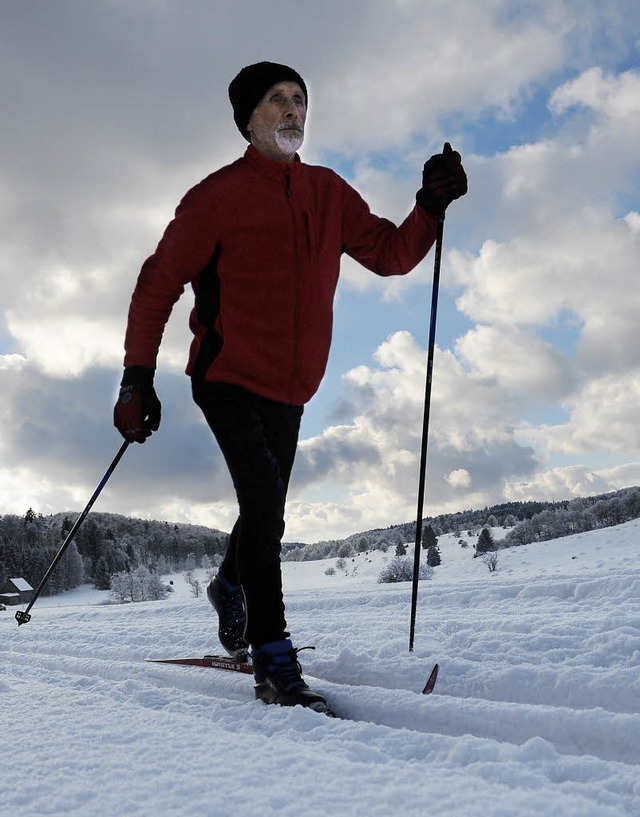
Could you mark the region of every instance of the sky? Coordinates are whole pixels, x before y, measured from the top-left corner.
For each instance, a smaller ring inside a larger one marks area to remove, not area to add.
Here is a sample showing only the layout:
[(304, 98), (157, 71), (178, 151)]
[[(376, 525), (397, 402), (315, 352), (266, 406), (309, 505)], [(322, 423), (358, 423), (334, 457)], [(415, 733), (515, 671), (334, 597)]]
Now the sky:
[[(226, 92), (230, 80), (245, 65), (265, 59), (294, 66), (309, 88), (309, 114), (302, 160), (332, 167), (362, 194), (375, 212), (399, 223), (411, 209), (424, 161), (449, 141), (462, 154), (470, 192), (446, 211), (429, 431), (425, 516), (525, 499), (557, 500), (640, 485), (640, 345), (637, 341), (640, 303), (640, 7), (635, 0), (540, 0), (536, 3), (501, 0), (325, 0), (321, 3), (289, 0), (28, 0), (0, 0), (0, 100), (3, 122), (0, 144), (0, 513), (81, 511), (121, 443), (111, 417), (121, 373), (127, 306), (141, 263), (151, 254), (184, 193), (204, 176), (239, 157), (247, 146), (234, 125)], [(335, 303), (334, 342), (325, 381), (305, 411), (288, 504), (286, 540), (314, 542), (415, 518), (434, 252), (404, 278), (380, 279), (346, 259)], [(161, 429), (147, 443), (130, 447), (100, 499), (99, 510), (230, 529), (236, 514), (235, 495), (220, 454), (191, 397), (186, 367), (190, 295), (186, 292), (171, 316), (160, 353), (155, 384), (164, 409)]]

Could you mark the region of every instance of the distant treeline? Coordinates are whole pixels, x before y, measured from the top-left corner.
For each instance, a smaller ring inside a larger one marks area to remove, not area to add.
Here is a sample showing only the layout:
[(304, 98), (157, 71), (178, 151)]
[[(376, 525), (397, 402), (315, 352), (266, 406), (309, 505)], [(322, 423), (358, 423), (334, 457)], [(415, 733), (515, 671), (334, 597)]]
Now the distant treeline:
[[(143, 568), (159, 576), (182, 570), (189, 571), (197, 567), (216, 567), (224, 551), (227, 534), (207, 527), (137, 519), (114, 514), (92, 513), (84, 522), (49, 581), (45, 592), (52, 595), (91, 581), (98, 589), (109, 589), (114, 575)], [(478, 535), (484, 527), (502, 527), (510, 529), (505, 538), (499, 541), (499, 547), (511, 547), (619, 524), (640, 517), (640, 488), (634, 487), (607, 494), (558, 502), (514, 502), (426, 518), (422, 530), (440, 536), (447, 533)], [(53, 560), (78, 514), (58, 514), (44, 517), (29, 509), (24, 516), (0, 515), (0, 587), (10, 578), (22, 577), (35, 587)], [(288, 544), (283, 549), (283, 560), (302, 561), (329, 558), (346, 558), (368, 550), (393, 548), (415, 541), (416, 526), (414, 521), (354, 534), (342, 540), (330, 540), (307, 544)], [(430, 537), (422, 535), (423, 547)]]
[(559, 538), (573, 534), (617, 525), (640, 517), (640, 488), (630, 488), (611, 494), (590, 498), (579, 498), (571, 500), (562, 507), (547, 508), (520, 522), (510, 530), (500, 544), (502, 548)]
[[(136, 519), (114, 514), (93, 513), (83, 522), (43, 592), (52, 595), (75, 587), (85, 582), (93, 582), (98, 589), (109, 589), (112, 576), (123, 571), (132, 571), (141, 566), (159, 575), (216, 564), (224, 550), (226, 535), (219, 530), (198, 526)], [(79, 514), (58, 514), (45, 517), (29, 509), (23, 517), (12, 515), (0, 516), (0, 587), (10, 578), (22, 577), (35, 587), (48, 568)]]
[[(424, 548), (426, 539), (425, 533), (431, 529), (438, 536), (449, 534), (460, 536), (464, 533), (477, 536), (483, 528), (501, 527), (510, 529), (505, 538), (499, 541), (499, 547), (508, 547), (556, 538), (579, 532), (615, 525), (640, 517), (640, 488), (634, 487), (607, 494), (556, 502), (531, 501), (502, 503), (494, 506), (425, 518), (421, 540)], [(284, 555), (285, 560), (302, 561), (330, 558), (346, 558), (356, 553), (374, 549), (385, 549), (416, 541), (416, 521), (352, 535), (343, 540), (328, 540), (306, 545), (298, 544), (289, 546)]]

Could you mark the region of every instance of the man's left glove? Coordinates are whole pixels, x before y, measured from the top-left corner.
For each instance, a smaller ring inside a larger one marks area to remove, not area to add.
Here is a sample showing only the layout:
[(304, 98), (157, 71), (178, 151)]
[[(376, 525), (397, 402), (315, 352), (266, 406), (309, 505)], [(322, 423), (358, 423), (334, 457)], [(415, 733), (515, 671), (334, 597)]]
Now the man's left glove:
[(438, 217), (443, 217), (447, 206), (454, 200), (466, 194), (468, 187), (467, 177), (461, 162), (461, 156), (457, 151), (453, 151), (448, 141), (444, 146), (443, 153), (432, 156), (424, 165), (423, 172), (422, 188), (416, 193), (416, 200), (419, 206), (426, 211)]
[(125, 367), (118, 399), (114, 409), (114, 425), (128, 442), (144, 443), (151, 433), (159, 428), (161, 416), (161, 404), (156, 394), (153, 384), (154, 370), (139, 366)]

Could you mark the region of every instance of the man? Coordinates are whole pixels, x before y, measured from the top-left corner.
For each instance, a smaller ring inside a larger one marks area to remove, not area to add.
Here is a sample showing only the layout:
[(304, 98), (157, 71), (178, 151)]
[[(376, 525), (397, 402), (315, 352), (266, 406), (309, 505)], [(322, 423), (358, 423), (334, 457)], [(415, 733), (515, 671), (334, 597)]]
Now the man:
[(228, 87), (237, 128), (250, 144), (243, 157), (207, 177), (186, 194), (153, 255), (143, 265), (131, 300), (125, 343), (125, 368), (113, 421), (126, 440), (142, 443), (160, 424), (160, 404), (153, 387), (156, 359), (166, 321), (187, 283), (196, 295), (189, 323), (193, 336), (187, 368), (195, 398), (214, 434), (227, 463), (239, 504), (239, 517), (231, 533), (224, 560), (208, 588), (208, 596), (219, 616), (219, 639), (230, 655), (243, 658), (251, 651), (257, 697), (268, 703), (321, 707), (325, 701), (306, 685), (286, 626), (280, 560), (286, 495), (295, 454), (303, 406), (317, 390), (325, 370), (332, 333), (332, 308), (342, 252), (379, 275), (405, 274), (423, 259), (435, 240), (438, 219), (452, 200), (466, 194), (467, 182), (459, 154), (446, 145), (445, 152), (426, 161), (416, 205), (400, 227), (372, 214), (358, 193), (330, 169), (302, 164), (297, 153), (303, 141), (308, 99), (306, 83), (294, 69), (266, 61), (243, 68)]

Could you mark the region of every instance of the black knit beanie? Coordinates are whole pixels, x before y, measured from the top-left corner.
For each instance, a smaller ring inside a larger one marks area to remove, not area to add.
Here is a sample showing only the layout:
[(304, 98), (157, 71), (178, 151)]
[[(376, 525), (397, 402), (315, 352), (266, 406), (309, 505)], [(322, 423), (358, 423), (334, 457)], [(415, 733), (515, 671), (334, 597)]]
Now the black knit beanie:
[(246, 140), (251, 141), (246, 127), (254, 110), (271, 86), (279, 82), (286, 81), (296, 82), (301, 88), (305, 97), (305, 104), (308, 104), (308, 95), (306, 85), (301, 76), (293, 69), (285, 65), (265, 61), (244, 67), (231, 82), (228, 89), (229, 97), (234, 113), (234, 120), (238, 128)]

